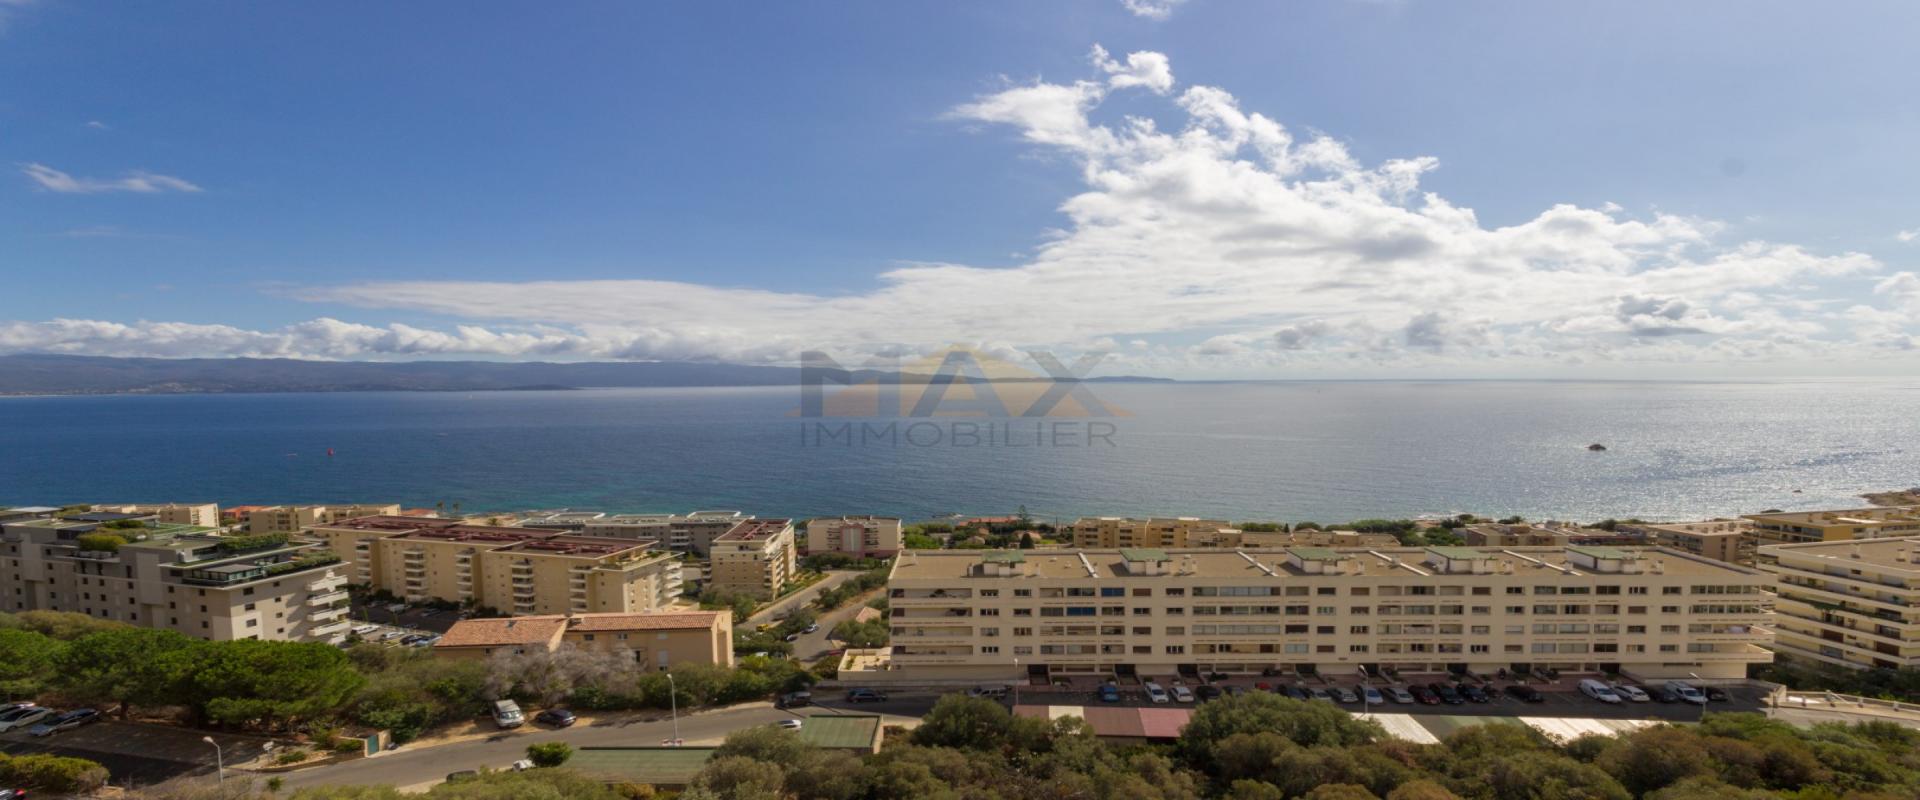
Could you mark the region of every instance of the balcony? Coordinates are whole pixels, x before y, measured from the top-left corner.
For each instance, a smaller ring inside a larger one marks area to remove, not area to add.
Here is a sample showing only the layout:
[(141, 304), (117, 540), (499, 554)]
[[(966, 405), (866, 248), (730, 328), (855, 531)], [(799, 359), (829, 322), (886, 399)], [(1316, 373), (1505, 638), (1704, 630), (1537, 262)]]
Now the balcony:
[(316, 638), (322, 638), (344, 634), (350, 627), (350, 620), (340, 619), (335, 621), (315, 626), (309, 629), (309, 636)]
[(345, 576), (333, 575), (307, 583), (308, 592), (327, 592), (344, 587), (347, 583)]
[(349, 607), (345, 606), (329, 608), (314, 611), (309, 614), (309, 619), (320, 622), (344, 618), (350, 611)]
[(349, 599), (349, 593), (343, 590), (337, 590), (320, 594), (310, 595), (305, 604), (310, 607), (316, 607), (329, 606)]

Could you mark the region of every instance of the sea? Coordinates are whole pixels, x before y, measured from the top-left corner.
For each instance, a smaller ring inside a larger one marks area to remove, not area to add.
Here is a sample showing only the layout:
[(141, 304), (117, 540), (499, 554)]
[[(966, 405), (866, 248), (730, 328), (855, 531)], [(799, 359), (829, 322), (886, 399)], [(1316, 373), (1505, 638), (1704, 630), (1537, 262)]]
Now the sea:
[(0, 506), (177, 501), (236, 504), (382, 502), (469, 512), (570, 508), (647, 513), (723, 509), (790, 518), (862, 512), (920, 519), (1025, 512), (1043, 522), (1093, 514), (1323, 522), (1460, 513), (1585, 521), (1613, 518), (1686, 520), (1763, 511), (1862, 506), (1861, 493), (1920, 485), (1920, 379), (1697, 383), (1438, 381), (1434, 382), (1089, 383), (1111, 417), (819, 417), (806, 415), (794, 387), (601, 389), (546, 391), (77, 396), (0, 398)]

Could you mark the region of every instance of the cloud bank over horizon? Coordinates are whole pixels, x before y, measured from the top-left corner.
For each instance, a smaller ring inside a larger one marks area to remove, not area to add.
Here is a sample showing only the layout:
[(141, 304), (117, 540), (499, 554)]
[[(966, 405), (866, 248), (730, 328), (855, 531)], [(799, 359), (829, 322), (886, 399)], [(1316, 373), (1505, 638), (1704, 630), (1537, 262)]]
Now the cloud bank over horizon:
[[(1643, 366), (1720, 365), (1758, 370), (1789, 364), (1854, 364), (1869, 372), (1920, 357), (1920, 275), (1892, 271), (1870, 255), (1731, 237), (1724, 223), (1675, 214), (1557, 204), (1518, 224), (1489, 228), (1469, 209), (1421, 186), (1440, 161), (1418, 155), (1365, 165), (1336, 137), (1299, 130), (1248, 108), (1224, 88), (1179, 84), (1167, 55), (1144, 50), (1118, 57), (1095, 45), (1086, 78), (1014, 83), (951, 108), (954, 123), (1011, 132), (1037, 152), (1076, 164), (1083, 186), (1058, 206), (1064, 219), (1021, 264), (1000, 268), (911, 261), (881, 273), (871, 292), (809, 294), (659, 280), (385, 281), (274, 290), (299, 301), (460, 320), (446, 331), (401, 324), (368, 325), (321, 317), (272, 331), (180, 322), (0, 321), (0, 351), (153, 356), (261, 356), (350, 359), (469, 356), (555, 360), (618, 359), (793, 363), (806, 350), (826, 350), (850, 364), (869, 354), (966, 342), (992, 350), (1113, 351), (1103, 372), (1274, 377), (1321, 374), (1482, 373), (1587, 369), (1627, 374)], [(112, 181), (85, 181), (34, 164), (33, 178), (51, 191), (195, 191), (185, 181), (144, 173)], [(1124, 93), (1153, 106), (1153, 117), (1104, 113), (1106, 100)]]

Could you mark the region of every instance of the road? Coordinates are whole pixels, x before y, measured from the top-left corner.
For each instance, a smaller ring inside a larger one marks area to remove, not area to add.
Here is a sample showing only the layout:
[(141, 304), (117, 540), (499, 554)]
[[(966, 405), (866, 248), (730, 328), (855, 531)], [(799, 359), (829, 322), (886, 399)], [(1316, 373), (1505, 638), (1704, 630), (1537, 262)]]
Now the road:
[(818, 617), (816, 621), (819, 627), (814, 633), (801, 635), (793, 644), (793, 656), (803, 664), (810, 664), (826, 655), (827, 651), (836, 647), (837, 643), (828, 638), (834, 627), (842, 622), (850, 620), (875, 596), (885, 589), (881, 588), (850, 602), (846, 605)]
[[(287, 790), (320, 785), (392, 785), (398, 787), (415, 787), (443, 780), (448, 773), (466, 769), (501, 768), (524, 756), (527, 744), (562, 740), (577, 748), (597, 746), (658, 746), (673, 736), (674, 724), (666, 720), (581, 725), (559, 730), (540, 728), (531, 723), (523, 728), (482, 739), (414, 749), (403, 748), (374, 757), (282, 774)], [(681, 716), (679, 723), (679, 735), (688, 745), (716, 744), (733, 730), (772, 723), (787, 718), (848, 713), (919, 717), (931, 708), (937, 696), (928, 694), (876, 704), (848, 705), (837, 701), (790, 711), (775, 709), (765, 702)]]
[(861, 573), (855, 570), (836, 570), (827, 572), (824, 578), (805, 589), (782, 598), (751, 616), (744, 627), (750, 629), (757, 625), (775, 621), (793, 609), (803, 607), (814, 599), (822, 590), (844, 583)]

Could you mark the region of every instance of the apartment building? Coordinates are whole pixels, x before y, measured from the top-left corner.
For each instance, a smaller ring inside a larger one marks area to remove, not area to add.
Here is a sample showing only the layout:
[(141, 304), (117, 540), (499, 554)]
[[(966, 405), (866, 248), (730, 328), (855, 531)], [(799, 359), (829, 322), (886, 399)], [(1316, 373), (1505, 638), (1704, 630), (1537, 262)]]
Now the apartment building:
[(354, 581), (391, 592), (410, 601), (438, 600), (473, 604), (514, 613), (644, 612), (666, 608), (679, 596), (682, 583), (679, 559), (648, 542), (583, 536), (547, 529), (473, 525), (460, 520), (416, 517), (375, 516), (318, 526), (312, 532), (343, 558)]
[(1183, 548), (1207, 545), (1193, 543), (1196, 538), (1206, 539), (1209, 543), (1216, 542), (1228, 531), (1237, 531), (1230, 522), (1189, 517), (1144, 519), (1112, 517), (1079, 518), (1068, 526), (1074, 546), (1080, 548)]
[(631, 654), (632, 659), (653, 669), (699, 664), (729, 667), (733, 665), (731, 612), (676, 612), (643, 614), (598, 613), (463, 620), (455, 623), (433, 647), (434, 656), (455, 659), (485, 659), (502, 652), (516, 653), (555, 652), (568, 647), (589, 651)]
[(747, 518), (741, 511), (705, 510), (681, 514), (608, 514), (601, 512), (562, 512), (538, 515), (522, 521), (519, 526), (570, 530), (593, 536), (656, 542), (666, 549), (706, 556), (710, 551), (712, 540), (725, 533)]
[(725, 592), (768, 598), (779, 595), (796, 574), (797, 560), (794, 529), (790, 519), (749, 519), (735, 525), (732, 529), (712, 541), (706, 587)]
[(1458, 531), (1467, 546), (1478, 547), (1556, 547), (1579, 546), (1639, 546), (1648, 544), (1643, 538), (1634, 534), (1579, 527), (1547, 526), (1523, 523), (1515, 524), (1484, 523), (1466, 526)]
[(195, 526), (213, 528), (221, 525), (221, 510), (217, 504), (207, 503), (125, 504), (102, 503), (93, 505), (93, 510), (99, 512), (112, 512), (153, 517), (156, 521), (166, 524)]
[(1756, 551), (1760, 568), (1778, 576), (1775, 650), (1782, 656), (1858, 668), (1920, 668), (1920, 539), (1895, 537), (1762, 546)]
[(0, 525), (0, 607), (10, 611), (43, 610), (65, 611), (152, 628), (167, 629), (209, 640), (240, 639), (342, 641), (349, 626), (345, 570), (336, 557), (316, 543), (282, 535), (224, 536), (207, 527), (154, 523), (135, 528), (105, 528), (101, 522), (41, 519)]
[(1754, 563), (1754, 549), (1756, 541), (1753, 523), (1748, 520), (1719, 520), (1683, 523), (1622, 525), (1620, 530), (1640, 536), (1650, 545), (1667, 547), (1720, 561), (1749, 565)]
[(1680, 677), (1738, 678), (1750, 663), (1771, 661), (1772, 576), (1757, 570), (1658, 548), (1565, 547), (1485, 549), (1462, 547), (1344, 549), (1297, 547), (1282, 551), (1120, 549), (1021, 552), (910, 551), (895, 562), (889, 583), (892, 647), (880, 658), (869, 657), (842, 680), (1004, 680), (1054, 674), (1170, 676), (1274, 670), (1346, 676), (1359, 670), (1425, 674), (1463, 667), (1482, 672), (1543, 666), (1572, 672), (1617, 669), (1640, 678)]
[(396, 516), (402, 514), (399, 504), (357, 504), (333, 506), (320, 505), (260, 507), (249, 511), (245, 518), (246, 531), (250, 533), (299, 532), (317, 525), (330, 524), (355, 518), (375, 516)]
[(842, 553), (861, 558), (869, 557), (886, 558), (891, 557), (902, 549), (902, 524), (899, 518), (860, 515), (810, 519), (806, 527), (804, 554)]
[(1920, 506), (1907, 506), (1804, 512), (1768, 513), (1743, 516), (1753, 523), (1758, 545), (1786, 544), (1920, 535)]
[(1399, 547), (1399, 540), (1392, 534), (1343, 531), (1302, 530), (1298, 531), (1234, 531), (1232, 535), (1222, 538), (1219, 544), (1209, 545), (1234, 549), (1265, 549), (1295, 547), (1334, 547), (1359, 548)]

